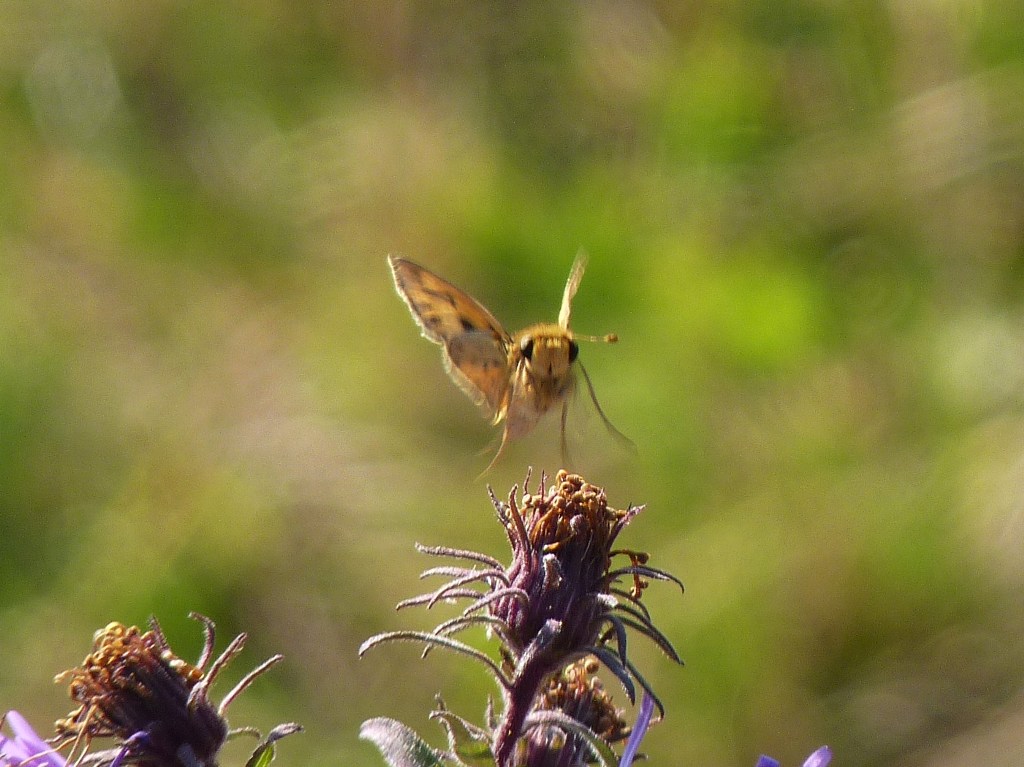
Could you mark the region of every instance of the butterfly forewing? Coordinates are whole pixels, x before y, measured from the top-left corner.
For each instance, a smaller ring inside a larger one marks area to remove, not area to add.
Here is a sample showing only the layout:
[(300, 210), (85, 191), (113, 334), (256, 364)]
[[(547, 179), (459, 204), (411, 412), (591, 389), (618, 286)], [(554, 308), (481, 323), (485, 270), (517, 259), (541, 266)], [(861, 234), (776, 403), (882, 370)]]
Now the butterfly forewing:
[(563, 294), (558, 323), (564, 329), (568, 329), (571, 316), (571, 303), (579, 287), (588, 260), (584, 254), (579, 253), (574, 261)]
[(428, 270), (406, 259), (391, 257), (389, 261), (398, 292), (408, 305), (413, 316), (423, 331), (424, 336), (438, 344), (445, 345), (460, 334), (476, 331), (490, 334), (500, 344), (508, 345), (510, 337), (501, 325), (485, 307), (465, 292)]

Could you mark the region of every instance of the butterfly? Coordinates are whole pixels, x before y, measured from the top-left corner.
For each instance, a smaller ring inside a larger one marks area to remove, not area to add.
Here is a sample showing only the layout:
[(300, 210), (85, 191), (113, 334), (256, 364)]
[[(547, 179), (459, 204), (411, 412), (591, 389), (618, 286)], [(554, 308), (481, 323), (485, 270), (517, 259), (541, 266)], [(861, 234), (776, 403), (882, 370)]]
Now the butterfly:
[(565, 431), (569, 396), (576, 388), (576, 369), (581, 372), (591, 398), (606, 427), (616, 438), (632, 447), (632, 442), (612, 425), (599, 405), (590, 377), (578, 359), (578, 340), (617, 342), (617, 335), (579, 336), (570, 329), (571, 303), (579, 287), (587, 262), (581, 254), (575, 260), (565, 287), (557, 323), (536, 323), (511, 336), (488, 309), (468, 294), (424, 267), (405, 259), (392, 256), (388, 259), (397, 291), (408, 306), (424, 337), (441, 346), (444, 366), (451, 379), (497, 424), (504, 422), (500, 446), (484, 473), (494, 466), (508, 443), (529, 433), (543, 415), (556, 405), (561, 404), (561, 447), (564, 461), (567, 455)]

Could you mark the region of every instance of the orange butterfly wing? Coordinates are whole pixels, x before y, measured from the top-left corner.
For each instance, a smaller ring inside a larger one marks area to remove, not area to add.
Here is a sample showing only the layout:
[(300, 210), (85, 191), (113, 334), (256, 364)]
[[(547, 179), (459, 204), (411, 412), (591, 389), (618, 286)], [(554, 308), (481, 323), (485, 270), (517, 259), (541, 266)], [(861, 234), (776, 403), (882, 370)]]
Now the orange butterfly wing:
[(445, 368), (452, 380), (479, 406), (497, 421), (504, 415), (506, 394), (509, 384), (509, 348), (511, 338), (494, 316), (481, 304), (466, 293), (422, 266), (402, 258), (388, 257), (397, 291), (407, 305), (425, 337), (441, 346)]

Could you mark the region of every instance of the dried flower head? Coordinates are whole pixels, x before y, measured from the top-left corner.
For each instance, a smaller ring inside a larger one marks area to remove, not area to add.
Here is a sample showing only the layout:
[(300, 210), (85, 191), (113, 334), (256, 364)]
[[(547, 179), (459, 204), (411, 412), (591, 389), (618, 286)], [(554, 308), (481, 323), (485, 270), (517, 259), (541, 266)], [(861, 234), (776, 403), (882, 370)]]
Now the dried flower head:
[[(592, 655), (569, 664), (561, 673), (550, 678), (539, 698), (531, 716), (540, 720), (539, 712), (557, 712), (588, 729), (604, 743), (615, 744), (629, 736), (630, 728), (623, 716), (623, 711), (615, 707), (601, 680), (597, 675), (600, 665)], [(525, 738), (519, 742), (517, 760), (532, 767), (554, 767), (565, 764), (575, 764), (590, 756), (590, 749), (580, 736), (570, 734), (555, 724), (538, 724), (529, 730)]]
[[(580, 670), (591, 668), (585, 658), (595, 658), (621, 682), (631, 702), (635, 702), (636, 684), (643, 688), (663, 715), (663, 706), (627, 656), (627, 629), (649, 637), (672, 661), (681, 662), (668, 639), (655, 627), (641, 599), (649, 578), (681, 584), (675, 577), (647, 565), (647, 554), (613, 548), (617, 536), (643, 507), (610, 508), (604, 490), (567, 471), (559, 471), (550, 487), (543, 476), (536, 494), (529, 493), (525, 482), (522, 496), (514, 486), (506, 502), (490, 496), (513, 552), (508, 567), (487, 555), (444, 547), (417, 547), (425, 553), (462, 560), (472, 565), (430, 568), (423, 575), (449, 578), (438, 590), (402, 602), (399, 607), (465, 599), (471, 600), (459, 616), (443, 623), (430, 632), (394, 632), (373, 637), (362, 646), (360, 653), (384, 641), (413, 640), (459, 652), (484, 664), (493, 674), (502, 692), (502, 711), (486, 729), (495, 763), (501, 767), (526, 764), (530, 746), (542, 741), (554, 743), (550, 728), (560, 729), (573, 746), (572, 759), (557, 763), (571, 766), (597, 757), (595, 742), (608, 743), (593, 727), (607, 728), (603, 735), (619, 738), (625, 733), (614, 721), (606, 695), (581, 681)], [(500, 662), (452, 637), (471, 626), (485, 626), (499, 641)], [(573, 668), (576, 681), (564, 690), (579, 697), (581, 720), (563, 708), (552, 711), (551, 685), (558, 689), (560, 675)], [(604, 719), (593, 715), (602, 708)], [(614, 565), (621, 555), (627, 562)], [(381, 744), (372, 732), (366, 736)], [(547, 730), (534, 732), (542, 723)]]
[(611, 695), (605, 690), (602, 680), (597, 676), (600, 665), (594, 657), (588, 656), (569, 665), (558, 675), (550, 679), (538, 702), (537, 710), (552, 710), (566, 713), (587, 726), (607, 743), (615, 743), (627, 738), (631, 730), (623, 715), (623, 711), (614, 706)]
[[(116, 767), (124, 760), (147, 767), (214, 767), (220, 749), (228, 738), (237, 733), (260, 734), (253, 728), (230, 729), (224, 714), (231, 702), (258, 677), (283, 658), (277, 654), (248, 673), (216, 706), (209, 698), (209, 689), (227, 663), (242, 651), (248, 635), (239, 634), (212, 664), (215, 635), (214, 623), (203, 615), (190, 615), (204, 626), (204, 647), (195, 666), (173, 653), (158, 623), (152, 618), (148, 632), (114, 622), (95, 633), (93, 650), (79, 666), (59, 674), (54, 681), (68, 683), (70, 697), (80, 705), (66, 717), (57, 721), (54, 742), (59, 748), (71, 744), (72, 755), (81, 747), (80, 760), (95, 738), (113, 738), (120, 743), (111, 753)], [(268, 749), (275, 740), (302, 728), (292, 724), (277, 726), (254, 752), (254, 758)]]

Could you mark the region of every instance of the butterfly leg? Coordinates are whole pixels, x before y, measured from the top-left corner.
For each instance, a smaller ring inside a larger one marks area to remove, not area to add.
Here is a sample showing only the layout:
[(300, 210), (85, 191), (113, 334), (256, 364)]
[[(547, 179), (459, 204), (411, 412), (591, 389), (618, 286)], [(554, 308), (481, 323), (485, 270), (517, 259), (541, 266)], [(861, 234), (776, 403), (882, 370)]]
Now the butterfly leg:
[(596, 397), (596, 394), (589, 375), (583, 365), (577, 362), (586, 383), (590, 397), (597, 411), (608, 431), (621, 443), (633, 452), (637, 450), (636, 445), (612, 424), (603, 411)]
[(560, 439), (561, 455), (564, 468), (568, 469), (572, 461), (569, 455), (566, 433), (567, 420), (569, 403), (567, 398), (562, 403), (560, 428)]
[(497, 463), (509, 441), (509, 428), (507, 420), (502, 433), (501, 441), (497, 451), (488, 465), (481, 473), (478, 477), (478, 479), (487, 474)]

